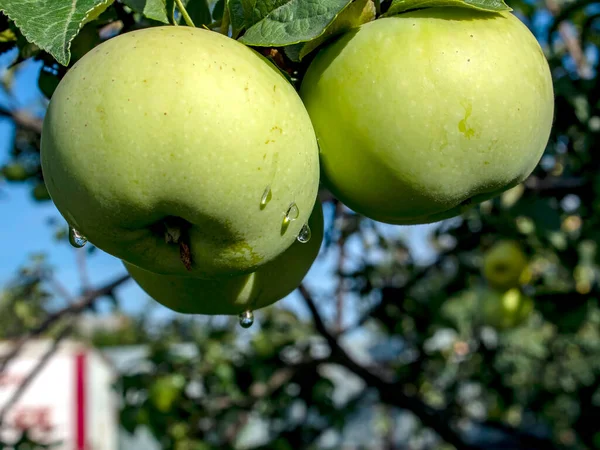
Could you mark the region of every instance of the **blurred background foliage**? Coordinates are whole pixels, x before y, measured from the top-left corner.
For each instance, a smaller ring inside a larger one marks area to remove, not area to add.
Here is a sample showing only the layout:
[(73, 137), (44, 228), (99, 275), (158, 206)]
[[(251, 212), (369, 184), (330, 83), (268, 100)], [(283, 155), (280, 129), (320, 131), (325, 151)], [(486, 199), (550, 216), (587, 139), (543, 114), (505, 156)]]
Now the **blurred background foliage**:
[[(320, 195), (330, 219), (321, 257), (332, 259), (332, 291), (301, 286), (300, 293), (311, 313), (307, 318), (278, 306), (264, 310), (251, 332), (240, 329), (234, 320), (180, 317), (158, 324), (143, 316), (124, 316), (112, 288), (97, 292), (84, 284), (69, 311), (57, 310), (53, 298), (62, 294), (43, 255), (35, 255), (0, 292), (0, 339), (15, 339), (33, 336), (58, 336), (67, 325), (73, 334), (99, 347), (142, 344), (151, 346), (148, 362), (119, 378), (116, 388), (122, 397), (121, 426), (132, 432), (141, 425), (148, 427), (165, 450), (237, 449), (249, 423), (259, 423), (268, 433), (255, 448), (280, 450), (333, 448), (398, 449), (507, 449), (600, 449), (600, 310), (599, 306), (600, 176), (600, 84), (598, 80), (598, 46), (600, 42), (600, 4), (590, 1), (561, 2), (513, 1), (508, 3), (540, 39), (555, 79), (556, 116), (551, 139), (539, 167), (525, 183), (459, 217), (434, 226), (429, 243), (438, 255), (432, 263), (418, 264), (403, 236), (349, 211), (323, 190)], [(11, 104), (12, 84), (22, 62), (32, 58), (43, 62), (38, 81), (40, 91), (49, 96), (66, 69), (21, 36), (15, 26), (0, 14), (0, 51), (18, 48), (1, 78), (7, 101), (0, 107), (0, 117), (15, 124), (9, 157), (1, 168), (0, 193), (18, 183), (30, 186), (33, 199), (49, 202), (39, 163), (39, 142), (45, 101), (26, 110)], [(157, 24), (117, 2), (84, 28), (73, 44), (71, 65), (88, 50), (114, 34)], [(95, 298), (107, 299), (119, 320), (109, 328), (84, 329), (74, 318), (95, 315)], [(373, 445), (342, 446), (349, 428), (367, 409), (373, 413), (368, 429)], [(275, 48), (266, 52), (285, 70), (300, 79), (306, 64), (294, 64)], [(357, 382), (352, 395), (339, 395), (339, 378)], [(520, 250), (499, 251), (490, 263), (493, 248), (515, 242)], [(67, 239), (64, 223), (50, 223), (56, 230), (56, 239)], [(521, 264), (514, 283), (506, 282), (507, 270)], [(354, 347), (362, 340), (370, 343), (368, 358)], [(410, 427), (398, 430), (398, 416), (413, 418)], [(15, 448), (34, 448), (25, 435)], [(95, 250), (86, 246), (83, 259)]]

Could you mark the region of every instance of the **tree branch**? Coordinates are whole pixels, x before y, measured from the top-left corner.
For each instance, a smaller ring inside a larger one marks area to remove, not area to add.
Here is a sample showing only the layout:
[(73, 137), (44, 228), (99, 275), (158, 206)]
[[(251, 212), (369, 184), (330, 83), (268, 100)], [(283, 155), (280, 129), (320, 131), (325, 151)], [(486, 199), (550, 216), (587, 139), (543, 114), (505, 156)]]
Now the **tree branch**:
[(560, 6), (556, 0), (546, 0), (546, 7), (555, 18), (556, 22), (556, 26), (568, 52), (576, 64), (578, 75), (584, 79), (590, 79), (592, 76), (592, 72), (591, 67), (587, 60), (577, 36), (573, 32), (572, 25), (565, 21), (566, 17), (561, 14)]
[[(345, 308), (344, 302), (345, 298), (345, 291), (344, 278), (338, 275), (338, 284), (336, 288), (336, 313), (335, 326), (336, 332), (341, 332), (344, 326), (343, 315)], [(343, 231), (343, 225), (338, 242), (339, 253), (337, 265), (338, 274), (342, 274), (346, 258), (346, 237)], [(344, 206), (340, 201), (336, 206), (335, 218), (344, 220), (345, 215), (343, 211)]]
[(370, 386), (378, 390), (380, 395), (380, 400), (384, 403), (402, 408), (410, 411), (421, 420), (424, 426), (428, 427), (435, 431), (443, 440), (461, 450), (480, 450), (480, 447), (468, 444), (457, 431), (453, 428), (447, 415), (428, 406), (417, 398), (404, 394), (396, 383), (383, 380), (369, 371), (353, 360), (339, 344), (337, 340), (327, 329), (318, 311), (311, 295), (302, 283), (299, 290), (312, 314), (316, 329), (326, 340), (330, 346), (332, 352), (331, 359), (335, 362), (345, 367), (365, 381)]
[(13, 120), (16, 125), (22, 128), (32, 131), (41, 135), (43, 120), (32, 116), (30, 114), (19, 110), (13, 111), (0, 107), (0, 116), (2, 116)]

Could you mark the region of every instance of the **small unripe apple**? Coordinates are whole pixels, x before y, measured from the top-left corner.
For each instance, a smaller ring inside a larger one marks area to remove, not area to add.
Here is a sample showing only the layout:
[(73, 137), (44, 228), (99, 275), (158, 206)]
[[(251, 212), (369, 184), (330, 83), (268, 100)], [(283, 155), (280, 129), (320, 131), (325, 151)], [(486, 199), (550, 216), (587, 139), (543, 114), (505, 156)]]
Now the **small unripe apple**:
[(480, 299), (481, 303), (481, 314), (484, 324), (503, 330), (515, 327), (525, 322), (534, 310), (534, 303), (533, 299), (525, 295), (516, 287), (507, 291), (502, 291), (494, 289), (486, 289), (482, 290)]
[(31, 175), (27, 168), (21, 164), (17, 163), (9, 163), (0, 169), (0, 173), (7, 181), (24, 181), (28, 179)]
[(306, 243), (296, 242), (276, 259), (262, 266), (251, 274), (213, 280), (202, 279), (186, 276), (156, 274), (124, 262), (126, 268), (132, 277), (145, 292), (161, 304), (179, 313), (214, 315), (229, 315), (238, 314), (247, 310), (254, 310), (268, 306), (285, 297), (299, 286), (318, 254), (323, 237), (323, 214), (321, 204), (317, 203), (308, 222), (311, 232), (311, 239)]
[(457, 215), (467, 208), (497, 195), (527, 178), (541, 159), (549, 138), (554, 108), (553, 86), (548, 63), (536, 39), (523, 23), (511, 13), (490, 13), (460, 8), (441, 7), (423, 9), (373, 21), (347, 33), (319, 52), (310, 65), (299, 91), (312, 120), (319, 141), (324, 180), (335, 195), (353, 210), (375, 220), (395, 224), (418, 224), (434, 222)]
[[(211, 278), (252, 272), (289, 248), (308, 219), (315, 203), (319, 180), (318, 147), (310, 119), (295, 89), (270, 62), (250, 48), (221, 34), (197, 28), (168, 26), (135, 31), (110, 39), (85, 54), (64, 77), (52, 97), (44, 123), (41, 144), (42, 169), (48, 190), (55, 204), (70, 226), (99, 248), (112, 255), (153, 272)], [(191, 268), (182, 261), (180, 244), (188, 240)]]
[(502, 240), (494, 245), (485, 253), (483, 261), (483, 272), (486, 279), (491, 286), (497, 289), (506, 290), (526, 283), (531, 274), (528, 268), (528, 260), (520, 245), (516, 241)]

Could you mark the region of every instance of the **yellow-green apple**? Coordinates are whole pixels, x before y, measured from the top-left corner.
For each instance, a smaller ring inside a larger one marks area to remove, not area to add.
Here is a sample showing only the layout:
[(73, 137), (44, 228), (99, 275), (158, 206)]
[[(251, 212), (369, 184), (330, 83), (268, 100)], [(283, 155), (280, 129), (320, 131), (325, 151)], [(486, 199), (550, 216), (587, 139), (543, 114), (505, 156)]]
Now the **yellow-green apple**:
[(460, 8), (441, 7), (423, 9), (373, 21), (347, 33), (320, 51), (310, 65), (302, 84), (300, 93), (312, 120), (320, 146), (324, 180), (338, 198), (355, 211), (376, 220), (394, 224), (417, 224), (434, 222), (460, 214), (465, 208), (495, 196), (525, 179), (537, 165), (548, 142), (554, 111), (553, 85), (548, 63), (536, 39), (524, 24), (511, 13), (490, 13)]
[(296, 242), (280, 256), (252, 273), (223, 279), (208, 280), (188, 276), (168, 275), (153, 273), (125, 262), (125, 266), (132, 277), (145, 292), (164, 306), (181, 313), (215, 315), (229, 315), (238, 314), (247, 310), (254, 310), (268, 306), (281, 299), (297, 288), (312, 265), (319, 252), (323, 236), (323, 216), (321, 204), (317, 203), (308, 222), (313, 237), (306, 243)]
[(528, 268), (528, 261), (527, 257), (518, 243), (514, 241), (507, 240), (503, 240), (498, 242), (493, 246), (484, 254), (483, 265), (483, 272), (486, 279), (491, 286), (498, 289), (506, 290), (526, 283), (531, 274)]
[(480, 298), (481, 304), (481, 316), (484, 324), (489, 325), (501, 330), (512, 328), (524, 323), (534, 310), (534, 303), (533, 299), (525, 295), (517, 287), (509, 290), (504, 291), (493, 289), (482, 289)]
[(106, 41), (83, 56), (65, 76), (54, 93), (44, 121), (41, 148), (42, 169), (50, 196), (68, 224), (105, 252), (153, 272), (211, 278), (251, 272), (277, 257), (292, 244), (313, 210), (319, 182), (318, 146), (310, 119), (295, 89), (270, 62), (253, 50), (224, 35), (202, 29), (168, 26), (133, 31)]

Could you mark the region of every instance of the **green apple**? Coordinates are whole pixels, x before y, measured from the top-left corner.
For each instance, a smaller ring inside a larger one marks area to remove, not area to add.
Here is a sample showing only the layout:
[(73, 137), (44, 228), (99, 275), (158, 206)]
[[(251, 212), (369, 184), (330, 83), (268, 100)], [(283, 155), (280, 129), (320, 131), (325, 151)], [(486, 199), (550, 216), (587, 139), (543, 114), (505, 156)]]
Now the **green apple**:
[(534, 302), (532, 298), (525, 296), (518, 288), (514, 288), (507, 291), (503, 291), (492, 289), (486, 289), (481, 292), (481, 315), (484, 324), (494, 327), (501, 330), (513, 328), (525, 322), (532, 312), (534, 308)]
[(505, 290), (518, 286), (527, 282), (530, 275), (528, 268), (528, 261), (527, 257), (518, 243), (513, 241), (503, 240), (494, 245), (485, 253), (483, 263), (483, 272), (485, 277), (489, 284), (495, 288)]
[(552, 79), (547, 61), (536, 39), (522, 22), (510, 13), (488, 13), (465, 9), (444, 7), (423, 9), (373, 21), (347, 33), (318, 53), (310, 65), (302, 84), (300, 93), (312, 120), (320, 146), (324, 181), (338, 198), (355, 211), (376, 220), (394, 224), (417, 224), (434, 222), (457, 215), (472, 205), (493, 197), (524, 180), (538, 164), (549, 138), (554, 108)]
[[(88, 52), (69, 71), (54, 92), (44, 122), (41, 144), (41, 161), (45, 181), (53, 201), (70, 226), (108, 253), (152, 272), (210, 278), (247, 273), (276, 258), (293, 243), (315, 205), (319, 179), (318, 145), (310, 119), (295, 89), (273, 65), (255, 51), (224, 35), (197, 28), (164, 26), (130, 32), (108, 40)], [(191, 270), (181, 261), (179, 244), (188, 243), (192, 261)]]
[(268, 306), (283, 298), (297, 288), (312, 265), (319, 252), (323, 236), (323, 214), (321, 204), (317, 203), (308, 222), (312, 236), (307, 243), (296, 242), (280, 256), (252, 273), (224, 279), (207, 280), (186, 276), (156, 274), (135, 266), (126, 262), (124, 264), (131, 276), (146, 293), (163, 305), (177, 312), (191, 314), (220, 315), (233, 315), (249, 310), (254, 310)]

